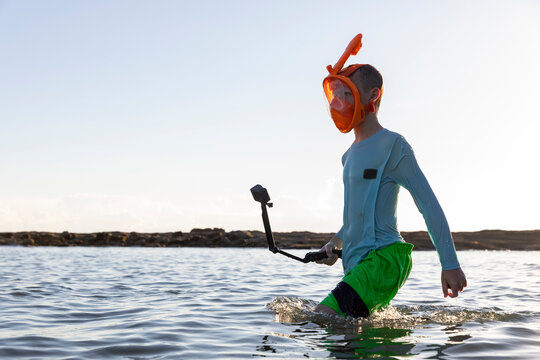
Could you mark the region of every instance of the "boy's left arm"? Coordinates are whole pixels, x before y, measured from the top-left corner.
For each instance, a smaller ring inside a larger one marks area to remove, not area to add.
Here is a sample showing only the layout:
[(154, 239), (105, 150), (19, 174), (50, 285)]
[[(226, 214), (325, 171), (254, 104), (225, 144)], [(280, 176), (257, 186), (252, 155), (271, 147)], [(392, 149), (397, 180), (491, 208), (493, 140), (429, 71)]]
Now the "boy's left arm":
[(458, 296), (458, 293), (462, 291), (467, 285), (467, 281), (464, 273), (460, 267), (456, 269), (448, 270), (442, 270), (441, 275), (441, 280), (442, 290), (445, 297), (449, 296), (453, 298)]
[(402, 146), (401, 153), (393, 172), (399, 184), (407, 189), (411, 194), (417, 207), (422, 214), (426, 223), (429, 235), (437, 251), (442, 266), (441, 279), (442, 290), (445, 297), (457, 297), (459, 292), (463, 290), (467, 285), (466, 277), (460, 267), (449, 227), (443, 211), (424, 175), (418, 165), (413, 152), (409, 144), (405, 140)]

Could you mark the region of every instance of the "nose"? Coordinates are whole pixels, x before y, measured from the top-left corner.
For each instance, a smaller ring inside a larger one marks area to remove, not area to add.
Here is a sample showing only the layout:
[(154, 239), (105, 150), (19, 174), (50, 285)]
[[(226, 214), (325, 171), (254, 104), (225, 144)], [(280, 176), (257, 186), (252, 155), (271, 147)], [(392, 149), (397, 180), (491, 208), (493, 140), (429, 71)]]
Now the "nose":
[(338, 111), (342, 111), (345, 109), (345, 105), (344, 101), (340, 98), (338, 97), (334, 97), (330, 103), (330, 108), (335, 110)]
[(336, 96), (332, 100), (329, 105), (331, 112), (335, 112), (341, 114), (342, 116), (351, 117), (354, 115), (354, 105), (348, 102), (341, 98)]

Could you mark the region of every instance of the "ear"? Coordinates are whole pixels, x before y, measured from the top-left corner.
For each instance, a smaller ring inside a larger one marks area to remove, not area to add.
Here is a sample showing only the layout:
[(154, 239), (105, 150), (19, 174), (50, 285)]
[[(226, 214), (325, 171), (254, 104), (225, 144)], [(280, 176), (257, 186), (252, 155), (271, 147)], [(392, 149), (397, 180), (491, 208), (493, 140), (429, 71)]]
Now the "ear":
[(369, 102), (374, 103), (375, 105), (380, 98), (382, 94), (381, 90), (377, 88), (373, 88), (370, 93)]

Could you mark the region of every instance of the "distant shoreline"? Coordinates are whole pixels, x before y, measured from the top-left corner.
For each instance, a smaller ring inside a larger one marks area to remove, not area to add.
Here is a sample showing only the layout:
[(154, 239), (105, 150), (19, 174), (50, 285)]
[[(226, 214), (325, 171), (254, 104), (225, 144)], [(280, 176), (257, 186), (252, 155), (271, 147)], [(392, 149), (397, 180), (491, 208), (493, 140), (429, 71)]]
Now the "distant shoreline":
[[(260, 231), (226, 231), (218, 228), (208, 229), (194, 229), (189, 232), (142, 233), (134, 232), (119, 232), (73, 233), (65, 231), (61, 233), (47, 232), (0, 232), (0, 245), (43, 246), (100, 246), (153, 247), (267, 247), (267, 241), (264, 233)], [(513, 231), (499, 230), (485, 230), (473, 232), (456, 232), (452, 233), (457, 250), (477, 249), (482, 250), (540, 250), (540, 230)], [(316, 233), (304, 231), (278, 232), (273, 233), (277, 246), (286, 249), (317, 249), (330, 239), (333, 233)], [(406, 241), (412, 243), (416, 250), (430, 250), (434, 249), (427, 232), (422, 231), (400, 233)]]

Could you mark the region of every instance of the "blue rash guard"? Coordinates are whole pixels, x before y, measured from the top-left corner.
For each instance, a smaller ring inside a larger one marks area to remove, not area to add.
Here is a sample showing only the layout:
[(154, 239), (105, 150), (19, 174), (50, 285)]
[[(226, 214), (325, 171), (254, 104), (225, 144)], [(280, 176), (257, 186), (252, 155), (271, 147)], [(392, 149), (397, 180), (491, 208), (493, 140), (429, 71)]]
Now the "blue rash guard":
[(455, 269), (460, 267), (447, 221), (440, 205), (418, 165), (411, 147), (400, 134), (383, 129), (367, 139), (352, 145), (343, 156), (342, 161), (343, 165), (344, 199), (343, 226), (336, 235), (343, 241), (343, 266), (345, 274), (357, 265), (373, 250), (383, 248), (395, 242), (405, 242), (397, 229), (396, 211), (400, 185), (406, 188), (411, 194), (426, 223), (430, 237), (438, 253), (443, 270)]

